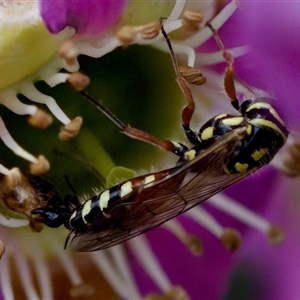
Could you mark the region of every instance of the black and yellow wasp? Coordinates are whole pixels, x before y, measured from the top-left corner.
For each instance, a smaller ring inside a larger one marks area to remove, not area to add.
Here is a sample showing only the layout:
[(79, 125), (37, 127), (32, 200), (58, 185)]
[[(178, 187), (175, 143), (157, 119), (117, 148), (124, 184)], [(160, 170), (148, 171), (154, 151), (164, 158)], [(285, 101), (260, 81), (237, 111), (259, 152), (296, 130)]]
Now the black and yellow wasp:
[[(94, 103), (100, 111), (108, 117), (127, 135), (135, 139), (141, 140), (173, 153), (180, 157), (175, 167), (133, 178), (120, 183), (80, 203), (77, 196), (61, 199), (56, 197), (45, 206), (32, 211), (33, 214), (39, 215), (42, 222), (50, 227), (58, 227), (63, 224), (70, 232), (69, 236), (71, 248), (76, 251), (92, 251), (107, 248), (125, 241), (149, 230), (177, 216), (252, 173), (269, 163), (287, 139), (289, 132), (283, 121), (273, 107), (267, 103), (271, 100), (267, 98), (258, 98), (254, 100), (246, 100), (240, 106), (237, 99), (234, 84), (233, 62), (229, 57), (224, 82), (225, 90), (233, 106), (237, 111), (237, 115), (220, 114), (206, 122), (196, 134), (189, 126), (195, 109), (195, 105), (188, 82), (181, 73), (169, 39), (162, 26), (162, 32), (168, 44), (176, 74), (177, 81), (188, 102), (182, 112), (182, 126), (188, 140), (193, 145), (190, 149), (183, 144), (167, 140), (162, 141), (142, 131), (125, 124), (117, 118), (105, 107), (91, 98), (88, 94), (82, 92), (83, 96)], [(228, 54), (215, 30), (208, 24), (224, 54)]]

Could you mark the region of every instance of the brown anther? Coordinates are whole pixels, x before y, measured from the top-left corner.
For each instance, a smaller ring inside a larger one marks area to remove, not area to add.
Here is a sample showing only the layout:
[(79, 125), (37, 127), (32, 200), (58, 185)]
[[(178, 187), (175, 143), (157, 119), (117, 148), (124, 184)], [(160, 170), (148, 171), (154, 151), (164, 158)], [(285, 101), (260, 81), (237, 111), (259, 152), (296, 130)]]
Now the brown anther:
[(13, 189), (17, 186), (21, 184), (22, 180), (23, 180), (22, 175), (19, 169), (17, 168), (12, 168), (9, 173), (10, 174), (5, 175), (5, 182), (7, 186), (9, 189)]
[(116, 35), (119, 40), (125, 45), (132, 43), (135, 39), (138, 33), (138, 31), (137, 27), (131, 26), (122, 26), (116, 31)]
[(285, 156), (283, 159), (283, 168), (281, 171), (286, 175), (291, 177), (295, 177), (300, 175), (300, 143), (295, 141), (292, 144), (288, 145), (286, 151)]
[(195, 31), (199, 30), (200, 24), (201, 24), (203, 20), (203, 16), (202, 12), (198, 11), (193, 11), (185, 10), (183, 14), (182, 25), (186, 27), (191, 30)]
[(149, 40), (154, 38), (160, 33), (161, 27), (160, 23), (156, 22), (151, 22), (153, 23), (144, 24), (146, 25), (141, 26), (141, 30), (139, 32), (141, 35), (142, 39)]
[(295, 142), (291, 145), (289, 145), (288, 152), (288, 156), (284, 161), (284, 166), (286, 167), (288, 175), (291, 176), (298, 176), (300, 173), (300, 144), (297, 142)]
[(47, 113), (40, 109), (38, 109), (35, 114), (30, 116), (28, 119), (29, 124), (37, 128), (44, 129), (48, 127), (53, 121), (53, 119), (51, 115)]
[(95, 293), (95, 289), (91, 286), (84, 283), (81, 283), (81, 284), (74, 286), (71, 288), (69, 293), (72, 299), (73, 298), (87, 298), (93, 296)]
[(291, 160), (286, 160), (285, 159), (283, 168), (281, 170), (286, 176), (293, 177), (298, 177), (300, 174), (300, 165), (295, 165), (293, 161)]
[(0, 239), (0, 260), (2, 258), (5, 252), (5, 245)]
[(188, 235), (185, 240), (184, 242), (188, 247), (192, 254), (196, 255), (197, 256), (201, 255), (203, 252), (203, 246), (201, 240), (196, 236), (192, 235)]
[(225, 228), (227, 229), (224, 229), (223, 235), (221, 238), (223, 244), (227, 251), (235, 251), (240, 247), (241, 243), (241, 236), (239, 232), (237, 230), (229, 228)]
[(41, 232), (43, 228), (43, 224), (38, 221), (30, 220), (29, 225), (29, 226), (33, 232)]
[(272, 246), (277, 246), (281, 244), (285, 237), (285, 233), (283, 228), (282, 227), (273, 225), (273, 227), (272, 225), (267, 233), (268, 238), (269, 242)]
[(80, 91), (84, 90), (90, 83), (90, 78), (86, 75), (79, 71), (77, 72), (73, 72), (75, 73), (70, 74), (70, 76), (67, 80), (67, 81), (75, 90)]
[(191, 84), (198, 85), (203, 85), (206, 81), (206, 79), (201, 73), (198, 69), (188, 66), (180, 66), (179, 69), (180, 69), (180, 73), (185, 79), (185, 80)]
[(31, 163), (30, 166), (30, 174), (35, 175), (40, 175), (44, 174), (48, 172), (50, 168), (50, 164), (48, 160), (42, 155), (39, 155), (38, 158), (38, 162), (36, 163)]
[(154, 293), (148, 294), (145, 298), (145, 300), (189, 300), (190, 298), (186, 291), (184, 290), (179, 286), (173, 286), (168, 293), (164, 294), (160, 294)]
[(83, 121), (82, 117), (79, 116), (74, 119), (68, 124), (61, 127), (60, 132), (58, 136), (59, 139), (63, 141), (69, 140), (74, 137), (78, 135), (80, 131)]
[(68, 65), (75, 65), (77, 62), (77, 58), (79, 54), (74, 44), (71, 40), (66, 40), (61, 46), (59, 50), (59, 56), (65, 60)]

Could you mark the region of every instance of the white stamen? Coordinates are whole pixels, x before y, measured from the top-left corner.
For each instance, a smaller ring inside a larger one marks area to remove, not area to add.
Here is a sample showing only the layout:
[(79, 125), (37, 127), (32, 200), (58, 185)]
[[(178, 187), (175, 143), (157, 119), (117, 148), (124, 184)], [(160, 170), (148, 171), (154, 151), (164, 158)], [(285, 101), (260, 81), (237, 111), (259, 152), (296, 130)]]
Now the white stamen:
[(136, 284), (128, 262), (128, 258), (126, 256), (124, 246), (118, 245), (116, 246), (111, 248), (110, 251), (114, 260), (118, 267), (118, 270), (121, 272), (128, 290), (129, 288), (131, 297), (130, 299), (138, 299), (140, 298), (140, 294)]
[(119, 39), (115, 38), (117, 37), (113, 37), (103, 46), (99, 47), (91, 45), (89, 42), (82, 40), (84, 41), (76, 41), (76, 46), (80, 53), (83, 54), (87, 55), (91, 57), (98, 58), (103, 56), (106, 54), (111, 52), (118, 47), (122, 45), (122, 44)]
[(53, 250), (56, 254), (58, 259), (61, 263), (63, 267), (73, 286), (79, 285), (83, 283), (83, 281), (79, 273), (75, 264), (71, 258), (70, 253), (68, 253), (61, 247), (59, 243), (54, 241), (50, 240), (48, 244)]
[(62, 68), (66, 70), (71, 73), (75, 72), (79, 70), (80, 66), (77, 60), (74, 61), (74, 64), (69, 64), (64, 60), (62, 60)]
[(41, 294), (41, 299), (45, 299), (49, 300), (54, 299), (52, 283), (51, 284), (50, 270), (48, 266), (44, 255), (42, 255), (42, 250), (39, 243), (34, 239), (31, 239), (30, 243), (31, 249), (34, 249), (34, 256), (32, 260), (36, 273), (40, 288)]
[[(167, 34), (168, 33), (172, 32), (182, 27), (182, 20), (180, 19), (176, 20), (175, 20), (171, 22), (166, 22), (168, 23), (164, 24), (164, 28)], [(160, 38), (163, 38), (163, 36), (161, 32), (160, 34)]]
[[(180, 54), (184, 54), (187, 55), (188, 59), (187, 65), (193, 67), (194, 67), (196, 58), (196, 54), (194, 49), (192, 47), (181, 44), (174, 42), (172, 42), (172, 46), (174, 51), (176, 54), (176, 55)], [(153, 45), (154, 46), (160, 50), (165, 52), (169, 52), (169, 49), (165, 41), (160, 41)]]
[(66, 124), (70, 123), (70, 120), (60, 108), (57, 104), (55, 100), (51, 97), (47, 95), (43, 94), (36, 89), (34, 85), (25, 81), (24, 82), (20, 84), (20, 92), (25, 96), (32, 101), (39, 103), (45, 104), (57, 119), (61, 121), (62, 123), (66, 125)]
[(178, 19), (180, 16), (182, 12), (186, 2), (185, 0), (177, 0), (174, 6), (172, 11), (166, 21), (165, 24), (167, 24)]
[(10, 174), (10, 170), (5, 167), (4, 166), (0, 164), (0, 173), (5, 174), (3, 175), (7, 175)]
[[(233, 0), (224, 8), (222, 10), (211, 22), (212, 27), (217, 30), (222, 27), (222, 26), (231, 16), (235, 11), (237, 8), (237, 4), (235, 0)], [(182, 43), (191, 47), (194, 48), (202, 44), (210, 38), (213, 34), (211, 30), (207, 27), (205, 27), (202, 29), (196, 34), (189, 38), (185, 39)]]
[(68, 79), (69, 77), (70, 79), (70, 74), (68, 73), (58, 73), (49, 78), (46, 82), (51, 88), (61, 83), (65, 83)]
[(188, 233), (186, 231), (182, 225), (175, 219), (172, 219), (167, 222), (161, 225), (164, 227), (170, 232), (176, 236), (181, 242), (185, 244), (194, 255), (199, 255), (203, 252), (202, 244), (199, 238)]
[(32, 279), (32, 277), (28, 263), (23, 252), (21, 251), (14, 251), (14, 258), (18, 267), (18, 275), (19, 275), (21, 280), (20, 280), (28, 300), (29, 299), (38, 299), (40, 298), (34, 286)]
[(10, 149), (17, 155), (33, 163), (37, 163), (37, 159), (32, 155), (19, 146), (11, 136), (6, 127), (4, 123), (2, 118), (0, 116), (0, 137), (3, 141), (6, 146)]
[[(113, 287), (117, 294), (129, 300), (132, 299), (142, 299), (142, 298), (138, 291), (131, 284), (132, 282), (130, 281), (130, 288), (128, 285), (129, 281), (126, 282), (124, 278), (119, 274), (118, 269), (115, 264), (115, 263), (110, 256), (110, 250), (103, 250), (105, 251), (94, 252), (90, 254), (90, 256), (100, 271)], [(118, 247), (125, 247), (122, 245), (118, 245)]]
[(4, 217), (1, 213), (0, 215), (0, 224), (6, 226), (6, 227), (15, 228), (27, 226), (29, 225), (29, 221), (27, 220), (8, 218)]
[(255, 228), (262, 232), (266, 234), (270, 230), (271, 226), (269, 222), (253, 212), (241, 204), (235, 201), (223, 194), (218, 194), (209, 199), (207, 203), (214, 206), (232, 216), (251, 227)]
[(2, 259), (1, 261), (0, 276), (1, 287), (1, 291), (5, 299), (13, 300), (14, 299), (14, 295), (12, 286), (11, 273), (11, 268), (9, 263), (9, 259), (10, 259), (9, 255), (5, 255)]
[(171, 289), (172, 285), (163, 269), (160, 265), (155, 255), (151, 249), (148, 243), (146, 238), (142, 235), (140, 235), (128, 241), (131, 250), (135, 255), (138, 260), (150, 277), (163, 292), (166, 293)]
[[(224, 59), (222, 51), (217, 51), (219, 52), (209, 53), (202, 53), (196, 56), (196, 63), (197, 67), (212, 65), (217, 63), (224, 62)], [(244, 55), (249, 52), (249, 48), (246, 46), (239, 46), (241, 47), (237, 47), (226, 50), (229, 52), (236, 58)]]
[(33, 115), (37, 112), (37, 107), (32, 105), (28, 105), (23, 103), (18, 99), (16, 95), (16, 91), (12, 89), (8, 89), (4, 91), (1, 91), (1, 104), (5, 106), (10, 110), (15, 113), (21, 115)]
[(223, 234), (224, 230), (224, 228), (207, 212), (202, 208), (201, 209), (198, 205), (192, 209), (186, 212), (187, 215), (199, 224), (205, 228), (214, 235), (219, 238), (221, 238)]
[(120, 279), (118, 274), (117, 274), (116, 270), (112, 265), (109, 258), (108, 257), (106, 250), (102, 250), (104, 251), (94, 252), (90, 253), (90, 256), (95, 264), (106, 279), (111, 284), (118, 295), (122, 295), (122, 293), (126, 292), (126, 288), (124, 282)]

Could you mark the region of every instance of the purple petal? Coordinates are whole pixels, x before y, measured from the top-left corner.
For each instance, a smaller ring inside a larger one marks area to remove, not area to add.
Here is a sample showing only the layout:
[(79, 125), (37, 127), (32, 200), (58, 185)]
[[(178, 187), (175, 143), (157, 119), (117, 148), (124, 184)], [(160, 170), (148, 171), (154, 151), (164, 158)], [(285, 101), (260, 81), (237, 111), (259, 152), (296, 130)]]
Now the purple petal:
[[(250, 45), (250, 53), (244, 57), (236, 60), (236, 71), (246, 82), (254, 86), (265, 90), (273, 94), (279, 100), (273, 103), (275, 107), (280, 109), (280, 112), (290, 126), (294, 129), (300, 129), (299, 115), (300, 105), (299, 99), (300, 91), (299, 79), (300, 77), (300, 58), (299, 54), (300, 48), (300, 39), (296, 37), (300, 24), (299, 14), (300, 12), (300, 2), (289, 2), (288, 6), (285, 2), (272, 2), (272, 6), (268, 1), (258, 2), (242, 2), (241, 9), (230, 21), (230, 27), (229, 29), (232, 33), (229, 39), (235, 38), (234, 46), (243, 44)], [(225, 43), (227, 46), (227, 39)]]
[(285, 228), (286, 234), (286, 239), (279, 247), (271, 248), (258, 234), (254, 233), (245, 240), (244, 246), (244, 251), (240, 252), (239, 264), (245, 262), (249, 263), (257, 270), (257, 274), (263, 270), (262, 275), (260, 279), (264, 294), (260, 299), (299, 299), (300, 295), (300, 288), (299, 284), (300, 274), (300, 266), (299, 251), (300, 247), (299, 218), (299, 208), (298, 203), (295, 203), (295, 192), (298, 188), (299, 183), (295, 180), (289, 178), (278, 180), (276, 192), (273, 195), (273, 201), (268, 210), (268, 215), (269, 219), (275, 220)]
[(86, 35), (91, 35), (98, 34), (105, 30), (109, 29), (118, 19), (126, 6), (127, 0), (109, 1), (111, 0), (58, 0), (54, 1), (44, 0), (40, 0), (39, 4), (40, 8), (40, 13), (49, 31), (54, 34), (58, 33), (66, 27), (70, 26), (76, 29), (77, 34)]

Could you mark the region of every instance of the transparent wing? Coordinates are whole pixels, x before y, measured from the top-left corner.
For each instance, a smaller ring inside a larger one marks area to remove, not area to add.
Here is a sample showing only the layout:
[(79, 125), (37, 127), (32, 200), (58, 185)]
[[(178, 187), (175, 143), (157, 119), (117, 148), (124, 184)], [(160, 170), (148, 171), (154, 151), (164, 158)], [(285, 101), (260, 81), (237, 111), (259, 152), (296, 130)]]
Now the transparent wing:
[(245, 133), (244, 128), (239, 128), (219, 139), (217, 143), (209, 148), (199, 155), (192, 161), (183, 164), (170, 170), (169, 175), (149, 187), (145, 186), (141, 191), (136, 191), (131, 194), (113, 207), (110, 212), (113, 217), (109, 218), (104, 218), (100, 216), (91, 223), (86, 226), (79, 234), (71, 236), (71, 248), (76, 251), (91, 251), (103, 249), (116, 245), (147, 231), (186, 211), (196, 205), (206, 200), (215, 194), (252, 173), (258, 168), (252, 169), (244, 173), (224, 174), (224, 163), (234, 150)]

